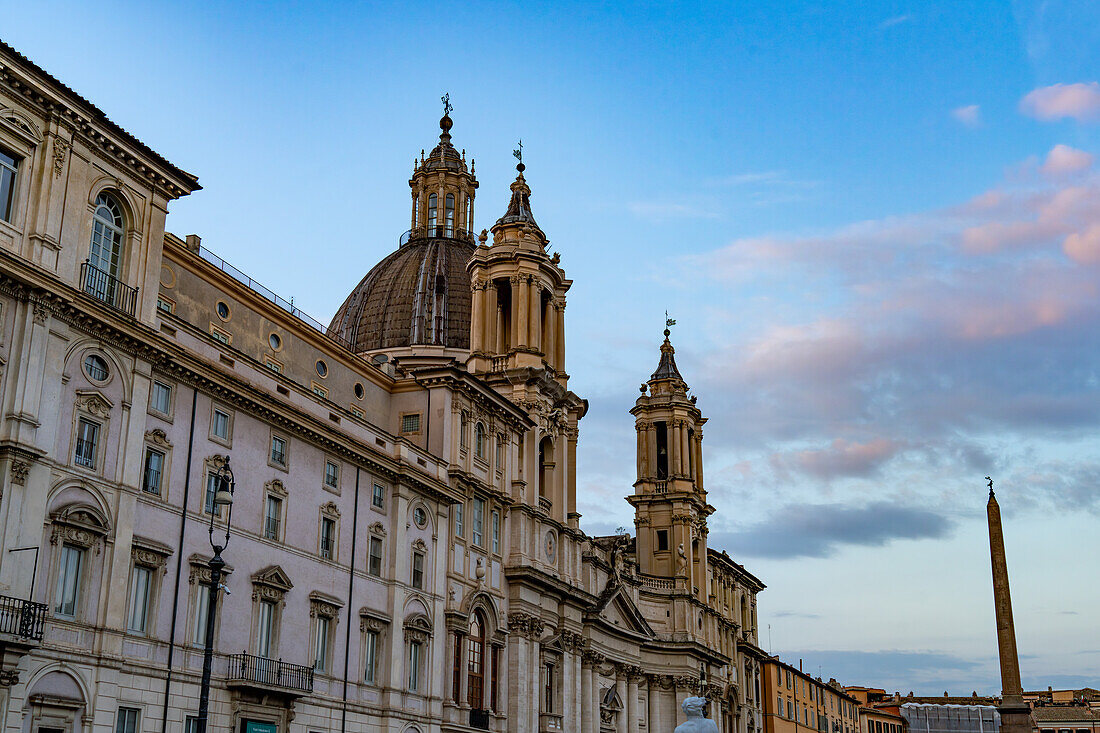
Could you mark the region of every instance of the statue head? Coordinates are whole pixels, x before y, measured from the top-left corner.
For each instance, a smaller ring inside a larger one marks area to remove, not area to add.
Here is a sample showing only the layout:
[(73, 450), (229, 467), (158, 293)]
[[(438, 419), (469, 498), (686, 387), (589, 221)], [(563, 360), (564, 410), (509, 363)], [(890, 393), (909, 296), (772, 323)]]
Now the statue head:
[(696, 718), (702, 718), (703, 716), (706, 704), (706, 699), (702, 697), (688, 697), (682, 702), (681, 706), (684, 713), (689, 719)]

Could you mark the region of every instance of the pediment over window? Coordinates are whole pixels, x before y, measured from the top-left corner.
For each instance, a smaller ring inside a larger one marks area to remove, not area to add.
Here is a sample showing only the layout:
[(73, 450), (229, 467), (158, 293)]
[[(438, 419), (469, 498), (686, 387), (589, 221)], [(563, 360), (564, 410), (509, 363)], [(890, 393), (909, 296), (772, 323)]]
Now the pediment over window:
[(426, 642), (432, 635), (432, 628), (431, 623), (427, 617), (421, 614), (417, 614), (406, 619), (403, 625), (406, 638), (413, 641)]
[(145, 438), (148, 442), (165, 447), (170, 447), (171, 443), (165, 431), (158, 428), (145, 432)]
[(105, 396), (101, 392), (93, 390), (76, 390), (76, 396), (75, 405), (77, 409), (97, 417), (107, 418), (112, 407), (113, 403)]
[[(198, 583), (206, 585), (210, 585), (211, 573), (209, 566), (209, 557), (196, 553), (189, 556), (188, 561), (191, 569), (188, 579), (189, 584), (193, 584)], [(233, 567), (227, 564), (222, 570), (222, 575), (228, 575), (233, 572)]]
[(251, 577), (254, 588), (253, 595), (253, 600), (269, 600), (282, 602), (286, 593), (294, 586), (281, 567), (274, 565), (259, 571)]
[(390, 620), (384, 613), (363, 607), (359, 611), (359, 615), (361, 620), (360, 631), (368, 631), (380, 632), (390, 624)]
[(166, 570), (167, 559), (173, 552), (171, 547), (163, 543), (150, 539), (134, 536), (131, 550), (132, 558), (136, 564), (157, 569)]
[(381, 522), (373, 522), (368, 528), (369, 533), (378, 535), (383, 537), (386, 536), (386, 530), (384, 526)]
[(617, 586), (608, 590), (593, 609), (586, 616), (586, 620), (596, 623), (608, 629), (646, 638), (653, 638), (655, 634), (650, 626), (630, 598), (623, 591), (622, 586)]
[(615, 687), (608, 687), (601, 693), (600, 704), (601, 708), (613, 711), (620, 711), (624, 708), (622, 700)]
[(98, 547), (99, 543), (110, 529), (106, 520), (97, 510), (87, 505), (69, 505), (54, 513), (51, 517), (54, 526), (50, 539), (51, 544), (67, 543), (87, 548), (94, 546)]
[(330, 501), (322, 505), (321, 508), (322, 513), (328, 516), (339, 518), (340, 516), (340, 512), (335, 502)]
[(317, 591), (312, 591), (309, 595), (311, 617), (320, 616), (331, 618), (336, 618), (340, 608), (344, 605), (342, 600)]
[(269, 492), (277, 496), (283, 497), (287, 497), (287, 492), (282, 481), (278, 479), (274, 479), (265, 483), (265, 489)]

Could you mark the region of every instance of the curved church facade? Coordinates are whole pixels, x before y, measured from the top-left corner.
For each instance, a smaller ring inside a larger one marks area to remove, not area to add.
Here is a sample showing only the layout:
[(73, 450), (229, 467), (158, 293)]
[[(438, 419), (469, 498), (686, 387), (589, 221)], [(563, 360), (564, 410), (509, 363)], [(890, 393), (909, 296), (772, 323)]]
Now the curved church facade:
[[(327, 326), (316, 322), (206, 249), (194, 234), (182, 239), (164, 231), (169, 202), (199, 189), (198, 181), (112, 122), (103, 112), (13, 49), (0, 43), (0, 568), (0, 722), (8, 733), (195, 733), (210, 584), (208, 526), (231, 533), (215, 622), (210, 727), (244, 733), (336, 731), (574, 733), (631, 733), (674, 728), (685, 696), (704, 694), (723, 733), (757, 733), (763, 729), (756, 595), (765, 586), (750, 572), (707, 542), (710, 506), (704, 486), (703, 414), (678, 369), (668, 331), (631, 413), (637, 433), (637, 481), (622, 492), (635, 510), (635, 534), (589, 537), (578, 522), (576, 453), (587, 402), (570, 390), (565, 348), (568, 278), (535, 217), (522, 163), (493, 227), (474, 234), (475, 169), (451, 143), (451, 118), (442, 117), (438, 144), (413, 166), (409, 230), (353, 290)], [(232, 510), (214, 504), (215, 475), (228, 461), (236, 480)]]

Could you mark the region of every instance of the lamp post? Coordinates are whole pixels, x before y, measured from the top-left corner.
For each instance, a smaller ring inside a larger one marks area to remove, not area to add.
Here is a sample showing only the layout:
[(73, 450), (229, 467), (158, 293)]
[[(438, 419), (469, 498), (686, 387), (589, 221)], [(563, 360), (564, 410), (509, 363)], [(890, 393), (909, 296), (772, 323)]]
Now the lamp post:
[[(209, 538), (214, 554), (209, 563), (211, 573), (208, 600), (204, 656), (198, 717), (198, 733), (206, 733), (207, 728), (212, 660), (217, 601), (222, 572), (226, 564), (220, 553), (227, 547), (230, 536), (229, 532), (235, 483), (229, 464), (229, 457), (227, 456), (214, 475), (215, 492), (210, 513)], [(215, 517), (219, 515), (223, 506), (227, 508), (224, 542), (219, 545), (214, 540)]]

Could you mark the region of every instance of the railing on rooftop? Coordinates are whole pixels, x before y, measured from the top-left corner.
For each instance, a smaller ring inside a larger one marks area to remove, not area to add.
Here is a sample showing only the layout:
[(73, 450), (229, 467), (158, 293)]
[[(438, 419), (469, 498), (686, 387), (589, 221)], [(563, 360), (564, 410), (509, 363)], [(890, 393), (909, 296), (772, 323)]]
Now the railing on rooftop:
[(473, 233), (455, 227), (451, 225), (426, 225), (411, 229), (402, 234), (399, 240), (399, 246), (403, 246), (414, 240), (439, 238), (437, 239), (452, 239), (472, 244), (476, 241)]
[(268, 687), (276, 687), (294, 691), (313, 692), (314, 669), (308, 666), (292, 664), (277, 660), (243, 653), (229, 656), (228, 681), (240, 683), (252, 683)]
[(41, 641), (43, 637), (45, 619), (47, 611), (47, 605), (23, 599), (0, 595), (0, 633), (7, 634), (31, 641)]
[(349, 351), (354, 351), (353, 345), (333, 331), (295, 306), (292, 301), (288, 301), (253, 279), (215, 254), (200, 246), (197, 251), (199, 256), (264, 298), (275, 304), (305, 324)]
[(109, 273), (93, 265), (88, 260), (81, 264), (80, 282), (82, 290), (93, 297), (130, 316), (134, 316), (135, 312), (138, 289), (127, 285)]

